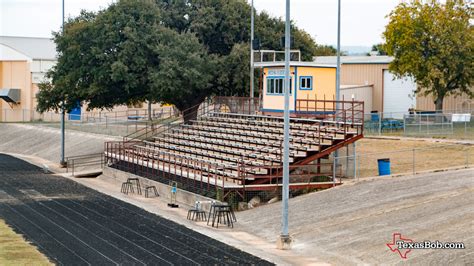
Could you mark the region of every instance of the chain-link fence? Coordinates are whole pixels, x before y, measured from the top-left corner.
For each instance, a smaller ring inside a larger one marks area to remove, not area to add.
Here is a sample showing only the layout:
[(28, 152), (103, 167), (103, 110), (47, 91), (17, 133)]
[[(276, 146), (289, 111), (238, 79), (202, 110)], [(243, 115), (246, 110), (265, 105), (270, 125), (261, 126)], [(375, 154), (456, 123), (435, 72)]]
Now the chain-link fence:
[[(131, 133), (146, 127), (149, 122), (148, 110), (144, 109), (137, 109), (133, 110), (108, 112), (88, 112), (77, 115), (75, 114), (65, 114), (65, 125), (66, 129), (76, 130), (85, 132), (117, 136), (125, 136)], [(37, 124), (50, 127), (60, 128), (61, 113), (52, 112), (39, 113), (33, 110), (19, 110), (3, 109), (0, 113), (3, 122), (24, 122)], [(177, 114), (177, 110), (169, 107), (152, 110), (152, 119), (154, 123), (166, 122)]]
[(364, 115), (364, 135), (393, 136), (428, 137), (450, 138), (457, 139), (474, 139), (474, 110), (465, 110), (461, 112), (451, 111), (444, 111), (443, 113), (435, 112), (394, 112), (378, 113), (376, 112)]
[(452, 144), (448, 144), (444, 145), (440, 144), (432, 147), (396, 150), (381, 152), (361, 154), (354, 153), (354, 147), (350, 147), (344, 155), (342, 151), (336, 159), (336, 165), (337, 172), (341, 173), (344, 177), (349, 178), (370, 177), (379, 175), (379, 159), (387, 159), (390, 163), (390, 172), (392, 175), (403, 174), (415, 174), (427, 171), (443, 170), (453, 168), (466, 167), (470, 167), (474, 166), (474, 146), (470, 145)]

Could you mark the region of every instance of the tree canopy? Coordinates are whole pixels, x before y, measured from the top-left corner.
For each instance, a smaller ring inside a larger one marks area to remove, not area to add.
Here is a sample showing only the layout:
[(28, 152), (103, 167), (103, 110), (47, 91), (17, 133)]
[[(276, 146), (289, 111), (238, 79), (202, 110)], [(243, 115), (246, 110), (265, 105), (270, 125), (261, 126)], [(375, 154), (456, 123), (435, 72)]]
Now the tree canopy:
[[(65, 25), (64, 32), (53, 33), (59, 56), (57, 65), (47, 74), (51, 81), (40, 85), (40, 91), (37, 97), (39, 111), (58, 110), (64, 107), (69, 110), (76, 107), (77, 103), (87, 103), (88, 109), (99, 108), (111, 108), (116, 105), (141, 103), (145, 101), (170, 103), (183, 110), (200, 103), (210, 94), (221, 94), (248, 95), (249, 79), (249, 71), (250, 7), (245, 0), (121, 0), (110, 5), (107, 9), (94, 13), (84, 11), (77, 17), (69, 19)], [(256, 14), (256, 36), (261, 40), (262, 48), (280, 50), (280, 39), (284, 32), (284, 22), (265, 13)], [(328, 47), (316, 45), (313, 39), (307, 33), (293, 26), (291, 31), (295, 39), (295, 49), (301, 49), (303, 59), (310, 60), (316, 53), (331, 53)]]
[(394, 56), (394, 60), (390, 65), (390, 70), (400, 76), (407, 75), (411, 76), (416, 80), (418, 87), (416, 93), (426, 95), (432, 95), (437, 110), (442, 110), (444, 97), (464, 93), (473, 98), (474, 94), (472, 89), (474, 72), (474, 35), (473, 28), (469, 21), (473, 13), (468, 2), (461, 0), (447, 0), (444, 5), (436, 0), (430, 0), (425, 3), (419, 0), (408, 3), (401, 3), (389, 15), (389, 22), (383, 35), (386, 42), (383, 47), (389, 55)]

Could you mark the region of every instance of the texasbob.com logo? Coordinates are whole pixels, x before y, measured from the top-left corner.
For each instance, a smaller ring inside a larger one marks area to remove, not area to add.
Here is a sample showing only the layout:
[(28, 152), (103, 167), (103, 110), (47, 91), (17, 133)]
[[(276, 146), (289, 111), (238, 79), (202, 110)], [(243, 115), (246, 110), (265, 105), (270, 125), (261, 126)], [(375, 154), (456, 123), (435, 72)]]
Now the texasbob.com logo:
[(437, 240), (435, 241), (430, 241), (416, 242), (411, 239), (404, 237), (402, 237), (401, 233), (393, 233), (392, 242), (386, 244), (392, 252), (398, 253), (403, 259), (407, 259), (407, 254), (409, 253), (414, 249), (465, 249), (464, 243), (460, 242), (441, 242)]

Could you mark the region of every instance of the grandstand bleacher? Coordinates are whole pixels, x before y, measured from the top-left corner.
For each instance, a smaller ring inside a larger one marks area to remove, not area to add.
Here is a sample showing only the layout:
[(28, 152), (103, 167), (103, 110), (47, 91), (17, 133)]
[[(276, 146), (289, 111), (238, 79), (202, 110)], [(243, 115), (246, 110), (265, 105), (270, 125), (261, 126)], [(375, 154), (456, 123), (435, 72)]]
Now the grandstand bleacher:
[[(179, 182), (180, 188), (211, 197), (217, 197), (219, 189), (223, 199), (233, 191), (245, 200), (246, 192), (272, 190), (281, 186), (282, 166), (283, 117), (263, 115), (259, 112), (259, 99), (232, 97), (214, 97), (194, 109), (196, 113), (190, 115), (185, 113), (164, 125), (152, 125), (118, 142), (106, 142), (105, 147), (105, 155), (109, 166), (167, 184), (171, 181)], [(326, 158), (334, 151), (363, 137), (363, 102), (351, 101), (343, 101), (305, 100), (305, 110), (294, 110), (290, 123), (290, 189), (313, 188), (325, 188), (340, 183), (335, 180), (318, 181), (321, 175), (333, 179), (332, 166), (326, 167), (317, 159)]]

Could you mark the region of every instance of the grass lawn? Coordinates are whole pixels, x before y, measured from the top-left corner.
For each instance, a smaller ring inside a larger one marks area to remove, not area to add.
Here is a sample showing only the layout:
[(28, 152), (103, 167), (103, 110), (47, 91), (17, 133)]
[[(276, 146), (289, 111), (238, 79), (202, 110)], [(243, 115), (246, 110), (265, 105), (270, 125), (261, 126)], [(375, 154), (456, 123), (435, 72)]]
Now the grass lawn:
[(0, 220), (0, 265), (54, 265), (32, 245), (25, 241), (22, 236), (17, 234), (2, 220)]

